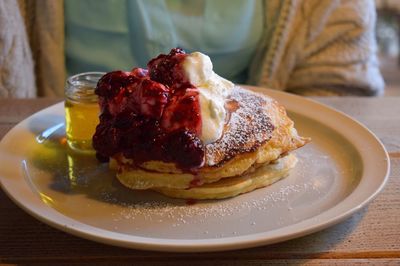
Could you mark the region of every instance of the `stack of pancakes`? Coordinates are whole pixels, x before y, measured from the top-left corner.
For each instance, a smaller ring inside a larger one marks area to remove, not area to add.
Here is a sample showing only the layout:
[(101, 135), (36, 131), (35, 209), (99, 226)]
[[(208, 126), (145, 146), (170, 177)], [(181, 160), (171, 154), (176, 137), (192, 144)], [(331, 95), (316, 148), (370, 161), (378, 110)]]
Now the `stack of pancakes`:
[(284, 107), (272, 98), (235, 86), (230, 97), (226, 103), (226, 107), (228, 115), (225, 124), (223, 134), (220, 139), (205, 146), (205, 161), (202, 167), (189, 171), (184, 171), (176, 167), (174, 163), (167, 163), (160, 161), (150, 161), (138, 164), (120, 155), (114, 156), (110, 162), (111, 168), (118, 168), (117, 177), (122, 184), (133, 189), (151, 189), (172, 197), (194, 199), (215, 199), (231, 197), (271, 184), (288, 175), (289, 171), (294, 167), (297, 161), (296, 157), (288, 153), (308, 143), (309, 139), (300, 137), (294, 127), (294, 123), (287, 115)]

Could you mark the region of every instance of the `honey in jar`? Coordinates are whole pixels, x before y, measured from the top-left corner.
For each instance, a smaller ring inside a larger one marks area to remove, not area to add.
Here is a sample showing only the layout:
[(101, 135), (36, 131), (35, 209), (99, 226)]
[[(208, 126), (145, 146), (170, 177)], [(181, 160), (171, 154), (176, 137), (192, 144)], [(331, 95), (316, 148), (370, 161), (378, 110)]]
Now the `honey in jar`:
[(98, 97), (94, 92), (97, 82), (104, 73), (94, 72), (90, 72), (86, 73), (82, 73), (71, 77), (67, 80), (65, 92), (66, 97), (65, 102), (65, 106), (66, 134), (68, 146), (75, 151), (84, 152), (94, 152), (92, 145), (92, 137), (99, 122), (99, 114)]

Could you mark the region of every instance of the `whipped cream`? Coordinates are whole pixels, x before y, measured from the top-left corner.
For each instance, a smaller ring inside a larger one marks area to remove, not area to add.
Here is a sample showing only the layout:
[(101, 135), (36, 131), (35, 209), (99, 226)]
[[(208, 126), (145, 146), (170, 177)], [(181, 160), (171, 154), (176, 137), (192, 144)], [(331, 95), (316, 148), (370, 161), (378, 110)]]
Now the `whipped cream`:
[(228, 80), (221, 77), (214, 72), (212, 63), (209, 57), (199, 52), (195, 52), (187, 55), (183, 62), (183, 70), (190, 83), (197, 87), (199, 89), (200, 111), (201, 109), (202, 124), (201, 135), (200, 139), (206, 144), (212, 143), (220, 138), (223, 132), (225, 121), (227, 114), (224, 106), (227, 98), (230, 94), (234, 84)]

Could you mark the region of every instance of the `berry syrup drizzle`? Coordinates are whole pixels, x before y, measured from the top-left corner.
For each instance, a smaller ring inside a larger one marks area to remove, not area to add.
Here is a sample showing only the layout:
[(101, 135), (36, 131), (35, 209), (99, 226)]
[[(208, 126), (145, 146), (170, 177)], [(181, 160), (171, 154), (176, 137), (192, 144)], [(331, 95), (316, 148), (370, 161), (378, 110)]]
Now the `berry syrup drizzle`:
[(182, 63), (186, 56), (182, 49), (176, 48), (171, 50), (168, 55), (162, 54), (148, 62), (147, 69), (135, 68), (130, 72), (116, 71), (107, 73), (99, 80), (95, 92), (99, 97), (99, 103), (101, 111), (99, 124), (93, 137), (93, 146), (97, 153), (97, 158), (102, 161), (106, 161), (117, 154), (121, 154), (139, 164), (146, 161), (155, 160), (166, 162), (173, 162), (178, 167), (186, 171), (194, 171), (204, 163), (204, 156), (205, 152), (203, 143), (199, 138), (201, 131), (201, 121), (199, 97), (199, 90), (189, 82), (185, 76), (182, 67)]

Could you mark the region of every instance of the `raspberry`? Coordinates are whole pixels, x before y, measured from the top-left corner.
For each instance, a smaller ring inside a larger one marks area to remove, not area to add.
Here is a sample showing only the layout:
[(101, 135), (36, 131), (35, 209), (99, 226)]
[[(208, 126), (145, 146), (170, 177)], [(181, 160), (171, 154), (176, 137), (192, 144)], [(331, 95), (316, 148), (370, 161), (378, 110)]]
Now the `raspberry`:
[(174, 48), (176, 49), (172, 49), (168, 55), (162, 54), (156, 58), (151, 60), (147, 65), (149, 70), (150, 79), (166, 85), (170, 87), (179, 85), (179, 84), (187, 82), (187, 81), (181, 68), (181, 63), (185, 58), (186, 54), (183, 50), (179, 48)]
[(204, 158), (204, 154), (205, 154), (203, 145), (200, 139), (193, 132), (186, 130), (179, 130), (169, 134), (165, 140), (166, 149), (167, 153), (165, 156), (169, 156), (169, 160), (176, 162), (178, 166), (184, 169), (188, 169), (198, 167), (202, 165)]
[(179, 129), (183, 129), (191, 131), (199, 135), (201, 134), (201, 120), (200, 111), (199, 94), (197, 89), (192, 88), (175, 94), (174, 98), (172, 99), (166, 107), (161, 122), (163, 127), (168, 131), (173, 131)]
[(118, 71), (114, 71), (106, 74), (98, 81), (97, 86), (95, 90), (95, 93), (101, 97), (105, 97), (106, 99), (110, 99), (114, 97), (119, 93), (122, 88), (124, 88), (130, 83), (134, 82), (135, 77), (129, 75), (129, 72)]
[(156, 82), (148, 79), (143, 79), (135, 88), (132, 93), (133, 104), (138, 106), (138, 109), (142, 115), (157, 119), (160, 119), (164, 110), (164, 109), (168, 102), (170, 93), (169, 89), (162, 84)]

